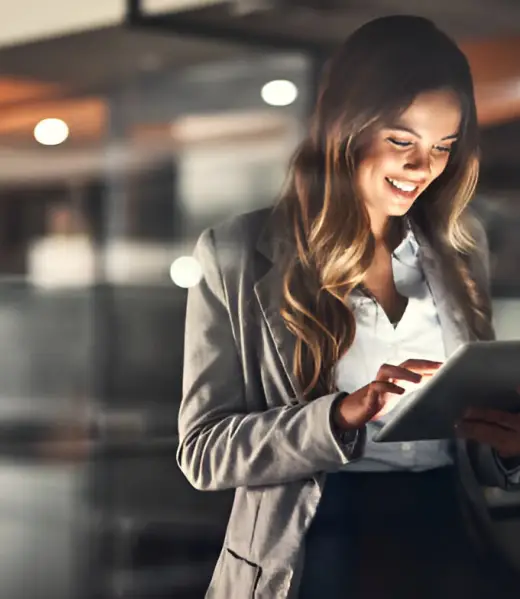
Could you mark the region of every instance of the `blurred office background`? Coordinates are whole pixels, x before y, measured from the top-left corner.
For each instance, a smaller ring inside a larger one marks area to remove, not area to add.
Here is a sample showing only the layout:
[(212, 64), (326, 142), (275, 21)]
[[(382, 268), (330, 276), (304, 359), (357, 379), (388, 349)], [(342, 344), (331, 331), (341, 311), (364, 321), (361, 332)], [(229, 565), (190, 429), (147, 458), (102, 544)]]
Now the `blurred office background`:
[[(3, 2), (0, 28), (0, 347), (0, 596), (11, 599), (200, 598), (212, 571), (226, 522), (231, 494), (202, 494), (191, 489), (175, 465), (176, 417), (181, 395), (183, 327), (186, 287), (197, 281), (197, 266), (188, 259), (196, 239), (203, 228), (228, 216), (272, 203), (282, 185), (289, 157), (304, 132), (323, 57), (354, 28), (377, 15), (404, 12), (427, 15), (461, 41), (474, 67), (482, 128), (483, 169), (476, 205), (488, 228), (493, 257), (493, 286), (498, 336), (520, 338), (520, 168), (520, 4), (506, 0), (439, 1), (431, 6), (410, 0), (341, 1), (337, 0), (98, 0), (90, 2), (60, 0)], [(494, 520), (510, 560), (520, 568), (520, 497), (487, 490)]]

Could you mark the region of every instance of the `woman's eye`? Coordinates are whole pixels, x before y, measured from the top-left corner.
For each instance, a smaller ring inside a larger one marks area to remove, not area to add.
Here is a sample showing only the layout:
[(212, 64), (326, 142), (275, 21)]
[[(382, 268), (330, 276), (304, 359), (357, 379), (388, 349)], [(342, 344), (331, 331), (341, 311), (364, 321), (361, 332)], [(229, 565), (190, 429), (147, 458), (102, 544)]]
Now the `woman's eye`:
[(411, 144), (411, 142), (407, 141), (398, 140), (394, 138), (390, 137), (386, 139), (394, 145), (400, 147), (409, 147)]
[(446, 153), (447, 153), (451, 152), (452, 148), (451, 146), (434, 146), (434, 149), (441, 152)]

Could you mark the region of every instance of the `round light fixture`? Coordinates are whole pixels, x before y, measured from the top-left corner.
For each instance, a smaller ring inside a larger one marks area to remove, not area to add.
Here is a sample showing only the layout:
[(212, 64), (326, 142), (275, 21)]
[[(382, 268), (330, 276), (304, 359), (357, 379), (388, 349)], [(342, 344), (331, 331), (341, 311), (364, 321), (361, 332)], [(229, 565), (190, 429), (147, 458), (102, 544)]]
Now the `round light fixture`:
[(288, 80), (274, 80), (267, 83), (262, 87), (261, 94), (262, 99), (268, 104), (274, 106), (286, 106), (292, 104), (296, 99), (298, 95), (298, 90), (295, 84)]
[(69, 137), (69, 127), (63, 120), (56, 118), (47, 118), (40, 121), (34, 128), (34, 136), (37, 142), (43, 145), (50, 146), (58, 145), (64, 142)]
[(173, 283), (180, 287), (185, 288), (193, 287), (199, 283), (202, 277), (202, 270), (200, 264), (195, 258), (188, 256), (184, 256), (175, 260), (170, 267), (170, 276)]

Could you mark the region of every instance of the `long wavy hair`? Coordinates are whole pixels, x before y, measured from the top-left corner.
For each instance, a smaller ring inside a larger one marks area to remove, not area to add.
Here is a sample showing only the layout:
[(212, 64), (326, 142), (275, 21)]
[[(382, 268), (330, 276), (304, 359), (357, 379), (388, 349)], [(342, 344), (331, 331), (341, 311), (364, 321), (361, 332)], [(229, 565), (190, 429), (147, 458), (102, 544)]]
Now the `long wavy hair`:
[(390, 122), (407, 108), (420, 93), (436, 90), (451, 90), (460, 102), (462, 117), (459, 135), (444, 171), (417, 199), (408, 216), (426, 237), (440, 260), (444, 278), (463, 314), (473, 338), (491, 338), (489, 301), (477, 288), (470, 274), (469, 257), (475, 248), (465, 210), (476, 189), (479, 165), (478, 128), (472, 78), (467, 59), (452, 40), (427, 19), (409, 16), (378, 18), (361, 27), (348, 38), (325, 66), (308, 138), (299, 146), (292, 163), (287, 183), (279, 205), (288, 221), (295, 249), (285, 268), (281, 314), (288, 328), (295, 335), (294, 373), (307, 399), (334, 390), (333, 372), (335, 363), (351, 346), (355, 333), (355, 320), (348, 301), (349, 293), (362, 285), (373, 258), (375, 244), (366, 207), (354, 189), (354, 175), (364, 141), (379, 127)]

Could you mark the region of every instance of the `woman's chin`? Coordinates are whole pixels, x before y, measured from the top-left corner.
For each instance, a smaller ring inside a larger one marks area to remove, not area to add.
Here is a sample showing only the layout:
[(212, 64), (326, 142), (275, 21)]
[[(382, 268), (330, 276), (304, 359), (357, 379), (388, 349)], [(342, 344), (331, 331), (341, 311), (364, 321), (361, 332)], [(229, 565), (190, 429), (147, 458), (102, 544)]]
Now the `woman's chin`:
[(411, 199), (395, 199), (387, 204), (388, 216), (404, 216), (410, 209), (414, 205), (415, 198)]
[(411, 203), (406, 206), (392, 206), (388, 208), (387, 215), (390, 217), (401, 217), (406, 215), (410, 209), (413, 204)]

